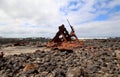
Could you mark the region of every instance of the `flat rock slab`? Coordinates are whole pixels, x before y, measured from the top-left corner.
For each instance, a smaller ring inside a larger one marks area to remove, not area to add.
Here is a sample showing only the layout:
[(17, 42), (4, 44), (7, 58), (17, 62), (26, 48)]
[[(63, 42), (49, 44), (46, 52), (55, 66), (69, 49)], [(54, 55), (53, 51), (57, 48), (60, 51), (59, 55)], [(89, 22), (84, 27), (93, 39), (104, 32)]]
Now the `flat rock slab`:
[(44, 47), (34, 47), (20, 46), (15, 46), (13, 47), (8, 47), (2, 48), (1, 52), (2, 51), (3, 51), (5, 55), (5, 56), (10, 55), (18, 54), (25, 53), (32, 53), (36, 51), (37, 50), (42, 50), (46, 48)]

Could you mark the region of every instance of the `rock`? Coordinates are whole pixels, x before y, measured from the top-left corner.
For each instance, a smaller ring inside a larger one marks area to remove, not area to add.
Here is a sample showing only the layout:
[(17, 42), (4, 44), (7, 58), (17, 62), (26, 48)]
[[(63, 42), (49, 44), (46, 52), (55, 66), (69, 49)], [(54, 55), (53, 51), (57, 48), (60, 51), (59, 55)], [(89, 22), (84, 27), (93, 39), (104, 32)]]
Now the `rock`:
[(120, 70), (120, 64), (117, 64), (117, 66)]
[(0, 58), (3, 58), (4, 54), (1, 50), (0, 53)]
[(41, 50), (36, 50), (35, 53), (37, 53), (41, 52)]
[(31, 64), (28, 64), (24, 67), (23, 72), (24, 73), (30, 73), (28, 74), (35, 72), (37, 70), (38, 66), (39, 65), (35, 64), (29, 63)]
[(120, 50), (115, 50), (116, 57), (119, 59), (120, 59)]
[(50, 73), (45, 77), (54, 77), (52, 73)]
[(116, 53), (114, 51), (112, 54), (113, 57), (116, 57)]
[(47, 76), (49, 72), (45, 71), (44, 71), (40, 73), (40, 76), (42, 77), (46, 77)]
[(51, 48), (46, 48), (44, 49), (43, 50), (43, 51), (47, 51), (47, 52), (51, 51)]
[(93, 73), (97, 72), (100, 68), (99, 66), (89, 65), (88, 64), (87, 69), (91, 70), (90, 71), (89, 73)]
[(78, 67), (71, 67), (69, 68), (68, 68), (66, 77), (79, 77), (85, 75), (83, 74), (83, 70), (82, 70)]
[(109, 75), (110, 74), (106, 73), (102, 76), (105, 77), (109, 77)]
[(59, 68), (56, 69), (52, 71), (52, 76), (55, 77), (66, 77), (65, 72), (65, 71)]

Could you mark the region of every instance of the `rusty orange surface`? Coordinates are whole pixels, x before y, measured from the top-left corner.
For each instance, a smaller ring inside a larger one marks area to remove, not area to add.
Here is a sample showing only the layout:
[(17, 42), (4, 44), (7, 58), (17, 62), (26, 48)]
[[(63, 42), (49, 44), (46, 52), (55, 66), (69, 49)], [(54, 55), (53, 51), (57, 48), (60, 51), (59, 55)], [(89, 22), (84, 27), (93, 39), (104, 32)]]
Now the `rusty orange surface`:
[[(72, 29), (71, 28), (72, 32), (71, 30), (70, 35), (69, 33), (63, 24), (60, 26), (59, 25), (59, 30), (56, 34), (54, 38), (47, 43), (47, 47), (50, 47), (54, 49), (55, 47), (55, 49), (64, 50), (71, 50), (75, 48), (80, 47), (84, 45), (84, 42), (83, 41), (79, 41), (72, 26), (71, 25)], [(73, 38), (74, 36), (74, 40)]]

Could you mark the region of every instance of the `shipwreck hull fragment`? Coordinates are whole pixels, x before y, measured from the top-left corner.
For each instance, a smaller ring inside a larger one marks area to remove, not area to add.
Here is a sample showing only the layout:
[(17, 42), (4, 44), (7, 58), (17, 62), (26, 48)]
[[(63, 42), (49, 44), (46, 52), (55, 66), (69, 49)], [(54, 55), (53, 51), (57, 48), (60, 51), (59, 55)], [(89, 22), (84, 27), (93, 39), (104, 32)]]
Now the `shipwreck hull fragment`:
[[(69, 35), (69, 33), (63, 24), (60, 26), (59, 25), (59, 30), (56, 34), (54, 38), (47, 43), (47, 47), (49, 47), (53, 49), (64, 50), (73, 50), (75, 48), (80, 47), (84, 45), (84, 42), (79, 40), (78, 39), (72, 26), (70, 25), (72, 31), (71, 31)], [(74, 40), (73, 38), (74, 36)]]

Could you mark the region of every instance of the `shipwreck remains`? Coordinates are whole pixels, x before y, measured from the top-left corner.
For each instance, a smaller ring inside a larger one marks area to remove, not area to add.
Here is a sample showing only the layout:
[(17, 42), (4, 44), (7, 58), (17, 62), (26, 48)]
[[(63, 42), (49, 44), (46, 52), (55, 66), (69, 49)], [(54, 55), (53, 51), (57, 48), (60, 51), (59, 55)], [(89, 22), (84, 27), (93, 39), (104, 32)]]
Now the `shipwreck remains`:
[(68, 20), (67, 20), (70, 26), (71, 30), (70, 34), (65, 27), (63, 23), (60, 27), (59, 25), (59, 30), (56, 34), (54, 38), (47, 43), (47, 47), (50, 47), (54, 49), (65, 50), (73, 50), (75, 48), (80, 47), (84, 45), (84, 42), (79, 40), (75, 33), (73, 26), (71, 26)]

